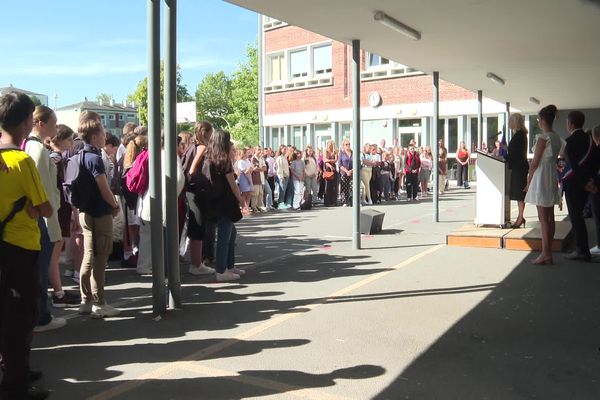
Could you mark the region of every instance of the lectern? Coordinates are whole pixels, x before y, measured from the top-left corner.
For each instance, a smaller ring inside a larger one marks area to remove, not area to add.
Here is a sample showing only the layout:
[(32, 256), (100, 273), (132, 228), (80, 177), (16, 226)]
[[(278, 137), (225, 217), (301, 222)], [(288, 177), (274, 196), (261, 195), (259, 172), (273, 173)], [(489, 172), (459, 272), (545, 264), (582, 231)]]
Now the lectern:
[(508, 165), (504, 160), (496, 158), (483, 152), (478, 151), (476, 165), (477, 182), (476, 201), (476, 212), (475, 225), (480, 226), (489, 225), (501, 227), (507, 227), (510, 223), (509, 175)]

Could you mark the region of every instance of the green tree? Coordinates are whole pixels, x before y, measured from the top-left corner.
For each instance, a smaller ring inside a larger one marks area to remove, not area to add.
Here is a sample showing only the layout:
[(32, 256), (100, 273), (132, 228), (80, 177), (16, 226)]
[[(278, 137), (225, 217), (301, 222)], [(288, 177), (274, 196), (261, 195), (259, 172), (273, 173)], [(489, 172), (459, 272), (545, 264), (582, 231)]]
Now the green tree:
[[(140, 120), (140, 124), (147, 125), (148, 121), (148, 88), (147, 77), (139, 82), (134, 92), (127, 97), (128, 102), (134, 101), (138, 109), (138, 115)], [(189, 93), (186, 85), (182, 84), (182, 78), (179, 65), (178, 64), (176, 74), (177, 102), (184, 102), (193, 101), (193, 97)], [(162, 100), (164, 96), (164, 62), (161, 60), (160, 83), (161, 109), (161, 121), (164, 116), (164, 108)]]
[(100, 103), (101, 102), (106, 105), (110, 103), (111, 100), (113, 100), (113, 96), (112, 94), (104, 93), (99, 93), (96, 97), (96, 102)]
[(259, 140), (258, 101), (258, 53), (256, 43), (247, 46), (246, 51), (247, 58), (245, 62), (241, 63), (233, 73), (231, 80), (231, 113), (226, 117), (229, 122), (232, 135), (234, 139), (241, 142), (245, 145), (257, 145)]
[(230, 129), (227, 116), (232, 113), (231, 104), (231, 82), (229, 78), (222, 70), (214, 74), (207, 74), (198, 85), (195, 95), (198, 121), (205, 120), (210, 122), (215, 126)]
[(39, 106), (43, 105), (39, 98), (35, 96), (29, 96), (34, 104), (35, 106)]

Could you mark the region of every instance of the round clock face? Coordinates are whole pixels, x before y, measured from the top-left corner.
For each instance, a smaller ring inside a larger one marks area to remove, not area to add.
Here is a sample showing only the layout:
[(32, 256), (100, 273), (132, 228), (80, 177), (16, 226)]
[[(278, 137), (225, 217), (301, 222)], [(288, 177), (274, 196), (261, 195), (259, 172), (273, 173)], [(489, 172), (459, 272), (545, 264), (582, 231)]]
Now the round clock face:
[(369, 94), (368, 101), (370, 106), (375, 107), (379, 106), (381, 102), (381, 96), (376, 92), (372, 92)]

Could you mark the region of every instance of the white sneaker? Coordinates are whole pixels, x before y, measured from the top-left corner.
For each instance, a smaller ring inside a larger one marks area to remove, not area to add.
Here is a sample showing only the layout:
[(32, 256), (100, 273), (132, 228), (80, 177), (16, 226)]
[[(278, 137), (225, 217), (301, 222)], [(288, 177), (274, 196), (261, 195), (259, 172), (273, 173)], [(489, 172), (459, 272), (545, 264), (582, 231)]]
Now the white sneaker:
[(66, 319), (63, 318), (53, 317), (52, 318), (49, 323), (48, 323), (44, 325), (39, 325), (35, 327), (34, 327), (33, 331), (37, 333), (45, 332), (48, 331), (64, 327), (66, 324)]
[(590, 249), (590, 253), (593, 255), (600, 255), (600, 247), (598, 246), (596, 246)]
[(189, 273), (196, 276), (203, 275), (207, 275), (215, 273), (215, 271), (213, 268), (209, 267), (203, 263), (199, 266), (190, 265), (189, 269)]
[(240, 279), (240, 275), (234, 273), (230, 270), (226, 270), (224, 273), (220, 274), (221, 273), (216, 273), (216, 280), (219, 282), (233, 281), (234, 280)]
[(235, 267), (228, 270), (231, 271), (231, 272), (240, 276), (241, 276), (245, 275), (246, 271), (238, 268), (236, 267)]
[(116, 316), (120, 314), (120, 310), (113, 307), (108, 304), (105, 304), (101, 306), (94, 305), (92, 306), (91, 317), (93, 318), (97, 318), (112, 317)]
[(91, 301), (89, 302), (82, 302), (79, 307), (78, 313), (83, 315), (84, 314), (90, 314), (92, 311), (92, 303)]

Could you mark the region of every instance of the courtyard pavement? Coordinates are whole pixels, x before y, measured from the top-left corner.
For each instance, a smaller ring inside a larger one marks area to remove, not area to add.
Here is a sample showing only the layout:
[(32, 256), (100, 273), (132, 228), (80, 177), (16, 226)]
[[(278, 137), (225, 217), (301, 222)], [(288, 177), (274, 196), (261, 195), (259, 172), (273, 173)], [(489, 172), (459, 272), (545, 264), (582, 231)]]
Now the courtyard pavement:
[[(35, 335), (31, 362), (45, 371), (44, 384), (53, 391), (51, 399), (392, 399), (600, 399), (600, 264), (564, 261), (557, 253), (554, 266), (530, 266), (533, 254), (521, 251), (451, 247), (445, 246), (446, 233), (474, 220), (474, 190), (453, 189), (440, 199), (440, 223), (432, 223), (432, 204), (429, 198), (418, 203), (392, 202), (371, 208), (386, 212), (382, 234), (363, 237), (363, 251), (351, 249), (352, 208), (316, 208), (310, 211), (268, 213), (245, 218), (238, 225), (237, 263), (248, 272), (239, 282), (224, 284), (182, 273), (184, 309), (170, 311), (159, 321), (152, 319), (151, 277), (140, 277), (131, 269), (110, 268), (107, 273), (107, 296), (110, 303), (124, 310), (118, 318), (95, 320), (75, 314), (77, 309), (55, 310), (55, 314), (69, 318), (66, 328)], [(536, 221), (535, 210), (527, 207), (527, 221)]]

